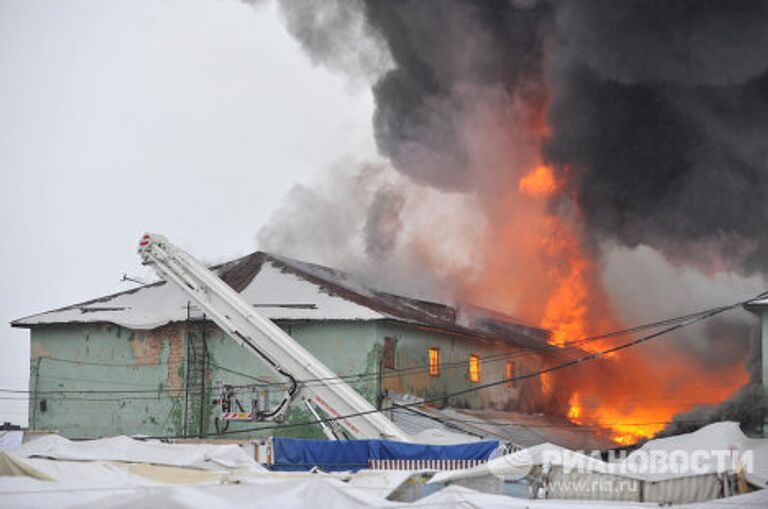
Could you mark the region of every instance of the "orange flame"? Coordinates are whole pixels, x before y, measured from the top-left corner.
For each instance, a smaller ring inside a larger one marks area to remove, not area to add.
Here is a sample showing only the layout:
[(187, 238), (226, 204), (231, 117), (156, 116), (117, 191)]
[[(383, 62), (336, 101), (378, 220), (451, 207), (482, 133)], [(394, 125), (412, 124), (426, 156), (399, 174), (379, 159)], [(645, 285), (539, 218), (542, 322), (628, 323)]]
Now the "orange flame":
[(544, 394), (547, 395), (551, 394), (553, 387), (552, 374), (548, 373), (543, 373), (539, 375), (541, 389)]
[[(548, 101), (543, 90), (538, 90), (540, 102), (517, 108), (500, 143), (495, 123), (478, 123), (473, 133), (481, 146), (473, 153), (486, 170), (481, 204), (488, 226), (471, 247), (483, 258), (462, 278), (461, 299), (473, 304), (503, 311), (550, 331), (549, 342), (561, 348), (563, 353), (599, 352), (630, 339), (621, 338), (581, 341), (585, 338), (624, 328), (616, 317), (603, 287), (596, 257), (585, 244), (577, 201), (567, 193), (564, 177), (571, 169), (542, 164), (541, 141), (550, 135), (545, 116)], [(542, 400), (538, 410), (560, 412), (574, 423), (590, 427), (619, 443), (629, 444), (656, 434), (677, 414), (700, 404), (716, 403), (727, 398), (748, 379), (743, 365), (706, 366), (662, 341), (656, 344), (650, 343), (565, 369), (540, 375), (538, 382)], [(483, 126), (492, 126), (486, 133)]]
[(571, 397), (569, 401), (569, 410), (567, 414), (568, 419), (577, 424), (581, 424), (580, 418), (581, 416), (581, 409), (580, 396), (578, 392), (574, 392)]
[[(629, 444), (658, 433), (675, 414), (689, 409), (696, 403), (714, 403), (726, 398), (748, 379), (743, 366), (721, 368), (717, 375), (708, 370), (714, 380), (727, 380), (727, 383), (702, 382), (702, 372), (707, 372), (689, 359), (677, 363), (670, 379), (675, 380), (676, 390), (670, 392), (656, 365), (662, 361), (647, 355), (613, 353), (601, 360), (600, 364), (584, 371), (556, 372), (555, 379), (561, 378), (572, 392), (568, 400), (567, 418), (577, 424), (594, 426), (618, 443)], [(543, 273), (551, 284), (538, 324), (551, 332), (549, 343), (569, 349), (569, 344), (595, 334), (620, 328), (612, 314), (590, 256), (586, 254), (578, 235), (577, 221), (546, 213), (539, 220), (539, 233), (536, 253), (546, 262)], [(528, 198), (545, 199), (558, 192), (559, 187), (550, 167), (539, 165), (519, 180), (518, 190)], [(617, 344), (614, 339), (579, 343), (579, 349), (596, 352)], [(545, 395), (552, 393), (554, 384), (549, 374), (541, 382)], [(684, 397), (673, 397), (676, 391)]]
[(554, 193), (557, 189), (556, 182), (551, 169), (547, 166), (539, 165), (531, 172), (520, 179), (518, 186), (520, 191), (531, 196), (548, 196)]

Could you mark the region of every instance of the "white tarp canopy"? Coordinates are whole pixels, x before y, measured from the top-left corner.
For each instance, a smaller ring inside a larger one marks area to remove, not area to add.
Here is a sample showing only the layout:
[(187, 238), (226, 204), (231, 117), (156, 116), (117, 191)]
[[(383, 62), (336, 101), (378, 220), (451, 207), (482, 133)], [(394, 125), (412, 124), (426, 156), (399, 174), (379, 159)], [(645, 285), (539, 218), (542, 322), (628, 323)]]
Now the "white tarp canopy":
[(37, 458), (26, 458), (7, 453), (0, 453), (0, 476), (23, 476), (46, 481), (68, 482), (85, 481), (97, 483), (104, 482), (110, 482), (128, 486), (149, 484), (147, 479), (131, 473), (126, 464), (114, 462), (100, 461), (66, 461)]
[[(0, 506), (18, 509), (64, 509), (73, 508), (92, 509), (148, 508), (207, 509), (213, 507), (226, 509), (326, 507), (331, 509), (435, 507), (451, 507), (501, 509), (621, 509), (658, 508), (658, 504), (644, 503), (543, 500), (530, 500), (482, 493), (458, 486), (451, 486), (413, 503), (392, 502), (337, 480), (320, 476), (286, 479), (265, 477), (261, 482), (233, 485), (212, 485), (189, 487), (152, 486), (130, 487), (89, 483), (54, 483), (19, 477), (0, 477)], [(762, 490), (749, 494), (701, 503), (677, 505), (676, 509), (722, 509), (740, 507), (768, 507), (768, 490)]]
[[(692, 433), (652, 440), (648, 442), (628, 456), (627, 462), (648, 460), (656, 463), (652, 470), (661, 471), (673, 471), (679, 468), (674, 463), (675, 458), (690, 458), (694, 453), (705, 459), (709, 457), (712, 461), (699, 461), (699, 470), (707, 470), (711, 473), (721, 473), (725, 471), (732, 471), (733, 462), (742, 463), (748, 480), (757, 486), (768, 487), (768, 439), (753, 439), (745, 436), (736, 422), (721, 422), (706, 426)], [(650, 473), (647, 477), (652, 480), (658, 480), (666, 476)], [(724, 456), (723, 462), (717, 461), (717, 455)], [(719, 451), (729, 452), (727, 456)]]
[(6, 451), (18, 448), (22, 444), (23, 438), (23, 431), (17, 430), (11, 430), (9, 431), (0, 431), (0, 451)]
[(112, 509), (134, 507), (161, 507), (208, 508), (212, 507), (255, 508), (267, 507), (271, 509), (284, 508), (320, 507), (332, 509), (348, 509), (378, 507), (397, 507), (403, 504), (389, 501), (365, 490), (331, 478), (316, 476), (302, 479), (287, 479), (264, 477), (245, 484), (178, 488), (174, 489), (156, 489), (130, 496), (108, 498), (84, 507)]
[[(83, 504), (113, 496), (126, 496), (136, 492), (137, 487), (127, 486), (121, 483), (101, 483), (84, 480), (73, 482), (55, 482), (45, 481), (28, 477), (8, 477), (0, 476), (0, 507), (18, 509), (32, 508), (49, 509), (60, 508), (64, 509), (76, 507)], [(148, 482), (147, 487), (153, 484)]]
[(584, 463), (590, 471), (605, 473), (610, 472), (610, 466), (601, 460), (549, 443), (545, 443), (490, 460), (486, 463), (464, 470), (445, 471), (437, 473), (429, 482), (434, 483), (440, 483), (455, 480), (494, 475), (511, 480), (522, 479), (536, 466), (544, 465), (551, 466), (556, 465)]
[[(455, 507), (485, 509), (604, 509), (659, 508), (659, 503), (624, 502), (582, 501), (547, 500), (531, 500), (514, 498), (502, 495), (485, 494), (459, 486), (451, 486), (418, 501), (412, 507)], [(768, 507), (768, 490), (761, 490), (756, 492), (729, 498), (713, 500), (701, 503), (674, 505), (674, 509), (730, 509), (742, 507)]]
[(389, 501), (364, 487), (357, 487), (326, 476), (304, 475), (300, 477), (267, 474), (242, 484), (173, 487), (167, 486), (137, 486), (129, 487), (105, 483), (53, 483), (21, 477), (0, 477), (0, 506), (5, 507), (38, 509), (75, 507), (82, 508), (171, 508), (208, 509), (212, 507), (221, 508), (279, 508), (320, 507), (346, 509), (381, 507), (399, 507), (404, 504)]
[[(692, 433), (649, 441), (623, 461), (609, 463), (595, 457), (589, 456), (547, 443), (497, 458), (486, 463), (469, 469), (438, 473), (430, 482), (436, 483), (488, 475), (495, 475), (507, 479), (522, 479), (536, 466), (553, 467), (577, 467), (579, 471), (622, 476), (638, 480), (657, 481), (727, 472), (735, 473), (742, 462), (748, 480), (757, 486), (766, 487), (768, 480), (768, 439), (753, 439), (746, 437), (735, 422), (721, 422), (704, 427)], [(692, 457), (697, 465), (690, 464), (687, 469), (669, 462), (685, 458), (690, 462)]]
[(72, 441), (57, 435), (45, 435), (11, 451), (12, 456), (20, 458), (50, 458), (60, 460), (83, 461), (112, 461), (132, 463), (143, 463), (210, 470), (235, 469), (245, 469), (265, 471), (264, 467), (254, 460), (240, 446), (233, 444), (224, 445), (202, 444), (169, 444), (156, 441), (142, 441), (123, 436), (87, 441)]
[[(385, 499), (415, 473), (406, 471), (373, 471), (326, 473), (292, 472), (268, 472), (237, 445), (171, 444), (135, 440), (125, 436), (89, 441), (71, 441), (55, 435), (47, 435), (8, 452), (0, 452), (0, 507), (67, 507), (93, 499), (98, 506), (121, 507), (128, 501), (141, 501), (140, 506), (210, 507), (210, 502), (219, 507), (237, 503), (242, 490), (226, 490), (215, 493), (190, 489), (173, 490), (168, 488), (213, 486), (228, 487), (232, 484), (260, 486), (258, 499), (264, 500), (267, 492), (276, 498), (268, 505), (289, 507), (303, 496), (308, 500), (314, 500), (308, 493), (328, 492), (326, 496), (341, 500), (348, 499), (352, 501), (344, 507), (390, 506)], [(249, 488), (247, 496), (254, 498), (253, 489)], [(344, 494), (337, 493), (340, 488), (344, 489)]]
[[(389, 501), (385, 498), (410, 478), (413, 472), (362, 471), (355, 473), (279, 473), (266, 471), (237, 445), (173, 444), (140, 441), (125, 437), (75, 442), (50, 434), (30, 442), (12, 451), (0, 453), (0, 471), (10, 476), (0, 476), (0, 507), (82, 508), (163, 507), (181, 508), (236, 507), (313, 507), (319, 505), (341, 509), (440, 506), (570, 509), (585, 508), (622, 509), (659, 507), (654, 503), (625, 501), (565, 500), (531, 500), (478, 492), (461, 486), (451, 485), (413, 504)], [(467, 470), (437, 473), (436, 482), (486, 475), (520, 479), (535, 466), (547, 465), (556, 470), (568, 464), (579, 464), (596, 475), (615, 476), (617, 465), (550, 444), (542, 444)], [(767, 441), (746, 438), (734, 423), (720, 423), (687, 435), (652, 441), (634, 453), (657, 451), (692, 453), (701, 449), (753, 452), (754, 464), (752, 475), (759, 480), (764, 473)], [(675, 506), (681, 509), (715, 509), (721, 507), (768, 507), (768, 489), (753, 493), (701, 503)], [(647, 484), (659, 484), (655, 478)]]

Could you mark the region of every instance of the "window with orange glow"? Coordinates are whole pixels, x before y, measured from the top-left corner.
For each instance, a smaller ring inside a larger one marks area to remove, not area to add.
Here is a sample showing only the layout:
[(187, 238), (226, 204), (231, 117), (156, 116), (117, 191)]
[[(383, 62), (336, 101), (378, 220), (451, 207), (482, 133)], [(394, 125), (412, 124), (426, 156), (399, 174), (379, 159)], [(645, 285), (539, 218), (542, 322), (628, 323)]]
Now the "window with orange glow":
[(514, 361), (507, 361), (506, 366), (506, 375), (507, 383), (508, 387), (514, 387), (515, 383), (516, 371), (516, 365)]
[(480, 382), (480, 360), (478, 356), (472, 353), (469, 360), (469, 377), (471, 382)]
[(429, 375), (434, 377), (439, 376), (440, 363), (439, 362), (439, 348), (429, 348)]

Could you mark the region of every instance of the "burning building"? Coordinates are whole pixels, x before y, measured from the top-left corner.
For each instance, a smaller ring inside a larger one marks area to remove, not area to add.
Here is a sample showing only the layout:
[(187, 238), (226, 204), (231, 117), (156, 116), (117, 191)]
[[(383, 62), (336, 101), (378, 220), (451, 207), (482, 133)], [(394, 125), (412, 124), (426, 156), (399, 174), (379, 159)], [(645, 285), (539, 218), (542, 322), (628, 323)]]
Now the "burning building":
[[(285, 253), (313, 252), (313, 260), (340, 260), (339, 266), (368, 267), (373, 279), (382, 265), (402, 274), (432, 274), (432, 288), (456, 301), (499, 310), (552, 331), (551, 344), (564, 347), (577, 343), (593, 353), (613, 347), (621, 336), (581, 341), (637, 324), (666, 318), (725, 301), (732, 296), (747, 297), (764, 288), (768, 243), (764, 230), (768, 109), (768, 5), (764, 2), (600, 0), (362, 1), (280, 2), (288, 28), (315, 62), (370, 84), (376, 107), (372, 123), (383, 166), (364, 165), (357, 178), (334, 179), (327, 197), (321, 189), (299, 189), (260, 236), (265, 248)], [(655, 435), (684, 414), (694, 428), (708, 419), (695, 408), (729, 400), (743, 411), (756, 405), (738, 398), (739, 390), (760, 383), (750, 365), (749, 318), (745, 314), (674, 333), (670, 339), (609, 356), (583, 369), (575, 368), (544, 378), (554, 395), (549, 411), (569, 416), (572, 421), (612, 430), (613, 439), (626, 443)], [(296, 232), (310, 230), (329, 235), (338, 233), (338, 211), (322, 203), (358, 208), (342, 217), (348, 227), (330, 249)], [(696, 284), (680, 285), (684, 270), (698, 275)], [(655, 314), (638, 320), (637, 304)], [(650, 259), (642, 278), (631, 274)]]
[[(765, 234), (768, 132), (768, 3), (756, 1), (729, 3), (709, 0), (651, 1), (463, 0), (323, 1), (281, 1), (286, 26), (316, 63), (350, 75), (358, 83), (370, 83), (375, 105), (373, 128), (382, 161), (347, 170), (325, 186), (299, 187), (259, 236), (262, 249), (359, 273), (370, 286), (458, 304), (449, 308), (426, 305), (419, 316), (450, 322), (457, 309), (490, 308), (549, 332), (548, 345), (561, 356), (580, 351), (599, 353), (637, 335), (636, 324), (657, 321), (749, 296), (765, 286), (768, 238)], [(684, 329), (657, 341), (540, 377), (536, 407), (604, 431), (619, 443), (631, 443), (679, 424), (697, 426), (722, 413), (700, 411), (701, 404), (716, 408), (723, 402), (740, 416), (764, 396), (739, 397), (760, 384), (749, 339), (751, 324), (745, 312)], [(431, 386), (394, 381), (391, 388), (431, 392)], [(405, 347), (392, 339), (381, 352)], [(83, 318), (109, 311), (84, 308)], [(429, 366), (429, 351), (421, 347), (421, 363)], [(514, 398), (509, 394), (476, 398)]]
[[(434, 405), (472, 409), (542, 411), (546, 394), (537, 378), (516, 381), (516, 377), (537, 371), (558, 358), (545, 347), (547, 334), (544, 330), (511, 321), (509, 317), (479, 309), (462, 309), (373, 290), (340, 271), (261, 252), (216, 267), (218, 275), (265, 315), (281, 327), (380, 409), (398, 394), (435, 400)], [(161, 282), (16, 320), (11, 325), (31, 330), (30, 429), (56, 430), (66, 436), (78, 438), (131, 434), (166, 436), (214, 434), (225, 431), (214, 404), (220, 384), (234, 385), (245, 401), (254, 388), (277, 390), (266, 367), (198, 312), (179, 288)], [(315, 425), (296, 426), (313, 418), (299, 405), (290, 411), (286, 429), (268, 427), (251, 435), (323, 436)], [(450, 396), (484, 383), (508, 379), (508, 383), (454, 397)], [(229, 422), (228, 432), (260, 425)]]

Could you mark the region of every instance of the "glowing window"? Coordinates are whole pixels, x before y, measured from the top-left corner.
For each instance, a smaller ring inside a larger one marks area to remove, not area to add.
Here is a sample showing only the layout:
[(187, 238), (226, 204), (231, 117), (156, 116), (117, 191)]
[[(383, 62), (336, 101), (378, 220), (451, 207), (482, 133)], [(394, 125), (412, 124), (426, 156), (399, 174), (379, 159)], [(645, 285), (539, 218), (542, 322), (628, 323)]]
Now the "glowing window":
[(514, 387), (515, 383), (516, 371), (516, 365), (514, 361), (507, 361), (506, 366), (506, 375), (507, 383), (508, 387)]
[(429, 358), (429, 375), (434, 377), (439, 376), (440, 363), (439, 360), (439, 348), (429, 348), (428, 352)]
[(480, 382), (480, 361), (479, 356), (475, 355), (476, 354), (471, 354), (469, 360), (469, 377), (471, 382)]

